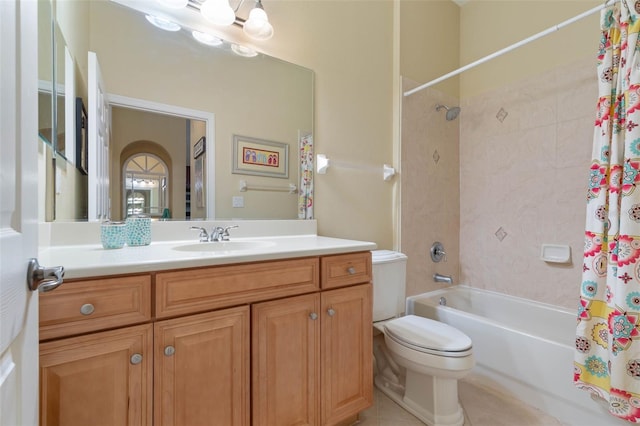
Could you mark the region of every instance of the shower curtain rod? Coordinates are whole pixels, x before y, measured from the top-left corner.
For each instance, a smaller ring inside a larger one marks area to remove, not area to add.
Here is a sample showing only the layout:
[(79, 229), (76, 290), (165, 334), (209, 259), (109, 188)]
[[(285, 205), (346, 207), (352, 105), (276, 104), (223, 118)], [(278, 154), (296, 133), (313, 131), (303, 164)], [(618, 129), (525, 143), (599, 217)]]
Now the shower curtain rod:
[(404, 92), (404, 96), (408, 96), (447, 79), (477, 66), (529, 43), (561, 29), (575, 22), (602, 10), (621, 0), (609, 0), (603, 4), (586, 11), (574, 17), (560, 23), (536, 34), (482, 58), (442, 76), (408, 91)]

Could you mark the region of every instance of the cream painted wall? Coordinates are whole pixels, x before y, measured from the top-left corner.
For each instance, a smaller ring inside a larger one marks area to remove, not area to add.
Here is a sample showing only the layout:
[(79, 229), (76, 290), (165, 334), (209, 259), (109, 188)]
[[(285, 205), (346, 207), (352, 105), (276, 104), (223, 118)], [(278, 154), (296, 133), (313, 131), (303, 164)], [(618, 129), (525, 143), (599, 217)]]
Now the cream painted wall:
[(381, 248), (393, 248), (393, 191), (398, 179), (386, 183), (382, 178), (382, 164), (393, 164), (393, 97), (397, 90), (393, 85), (393, 1), (347, 1), (325, 0), (320, 1), (268, 0), (263, 3), (275, 28), (275, 36), (270, 40), (259, 45), (260, 49), (275, 56), (313, 69), (316, 75), (314, 138), (316, 151), (336, 160), (361, 165), (380, 167), (380, 171), (372, 172), (334, 168), (330, 168), (326, 175), (315, 176), (315, 215), (318, 221), (318, 232), (323, 235), (373, 241)]
[[(460, 8), (450, 0), (431, 1), (417, 0), (401, 0), (400, 5), (400, 75), (419, 84), (425, 83), (458, 68), (460, 52)], [(446, 80), (436, 86), (438, 90), (450, 96), (459, 97), (459, 83), (457, 77)]]
[[(582, 0), (549, 1), (543, 0), (514, 0), (506, 1), (484, 0), (473, 0), (460, 8), (460, 64), (465, 65), (560, 23), (602, 3), (602, 1)], [(586, 57), (594, 57), (599, 41), (599, 14), (594, 14), (547, 36), (461, 74), (460, 79), (460, 93), (463, 98), (479, 94), (486, 90), (504, 85)]]

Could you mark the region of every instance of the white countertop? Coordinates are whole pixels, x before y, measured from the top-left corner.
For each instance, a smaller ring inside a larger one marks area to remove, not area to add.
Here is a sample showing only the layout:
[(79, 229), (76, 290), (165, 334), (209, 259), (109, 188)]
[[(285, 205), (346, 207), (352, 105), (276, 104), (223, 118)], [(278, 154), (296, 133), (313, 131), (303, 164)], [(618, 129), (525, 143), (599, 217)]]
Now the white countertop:
[(175, 249), (182, 246), (198, 244), (211, 245), (224, 243), (198, 243), (196, 239), (152, 242), (149, 246), (129, 247), (107, 250), (99, 244), (62, 245), (41, 247), (39, 253), (39, 264), (51, 266), (65, 266), (65, 279), (135, 273), (236, 263), (322, 255), (374, 250), (376, 243), (310, 235), (289, 235), (287, 236), (272, 236), (253, 238), (230, 238), (234, 242), (257, 242), (258, 247), (243, 250), (197, 251), (183, 251)]

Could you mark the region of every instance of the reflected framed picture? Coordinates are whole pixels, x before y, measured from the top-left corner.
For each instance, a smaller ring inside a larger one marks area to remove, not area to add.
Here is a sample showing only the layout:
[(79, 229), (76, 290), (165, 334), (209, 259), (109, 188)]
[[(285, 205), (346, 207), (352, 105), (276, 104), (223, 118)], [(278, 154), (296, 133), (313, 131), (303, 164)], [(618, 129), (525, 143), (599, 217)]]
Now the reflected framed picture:
[(203, 173), (204, 169), (203, 160), (201, 156), (195, 160), (194, 170), (195, 188), (195, 202), (197, 208), (204, 208), (204, 185), (203, 187), (204, 178)]
[(75, 157), (76, 167), (82, 174), (87, 175), (88, 169), (88, 126), (86, 110), (81, 97), (77, 97), (76, 100), (75, 112), (76, 118), (75, 129), (76, 159)]
[(206, 148), (206, 138), (207, 137), (203, 136), (194, 144), (193, 151), (193, 156), (195, 160), (199, 157), (205, 152)]
[(233, 135), (233, 156), (232, 173), (270, 177), (283, 178), (287, 179), (289, 176), (288, 158), (289, 152), (289, 145), (284, 143), (276, 142), (237, 135)]

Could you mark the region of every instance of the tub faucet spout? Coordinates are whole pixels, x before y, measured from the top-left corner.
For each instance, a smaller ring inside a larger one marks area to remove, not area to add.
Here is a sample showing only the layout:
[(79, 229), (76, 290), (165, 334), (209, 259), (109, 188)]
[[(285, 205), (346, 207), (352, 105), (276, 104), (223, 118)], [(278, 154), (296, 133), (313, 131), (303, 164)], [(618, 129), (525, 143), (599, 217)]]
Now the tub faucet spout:
[(449, 284), (453, 284), (453, 281), (451, 276), (449, 275), (444, 275), (437, 273), (436, 272), (433, 276), (434, 281), (437, 282), (445, 283)]

